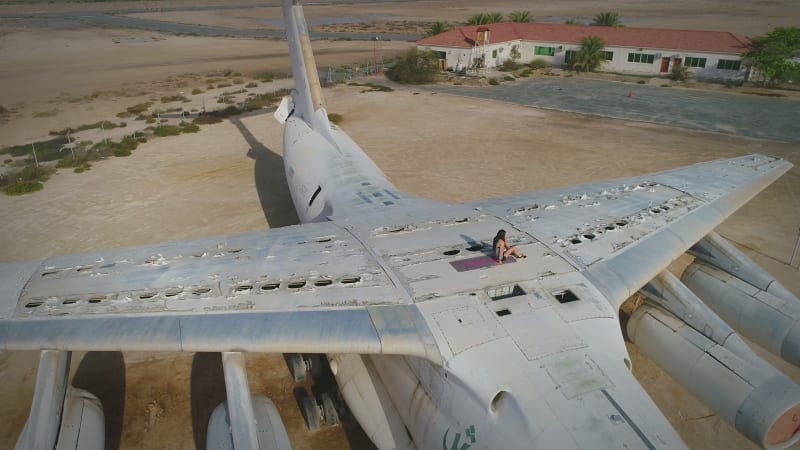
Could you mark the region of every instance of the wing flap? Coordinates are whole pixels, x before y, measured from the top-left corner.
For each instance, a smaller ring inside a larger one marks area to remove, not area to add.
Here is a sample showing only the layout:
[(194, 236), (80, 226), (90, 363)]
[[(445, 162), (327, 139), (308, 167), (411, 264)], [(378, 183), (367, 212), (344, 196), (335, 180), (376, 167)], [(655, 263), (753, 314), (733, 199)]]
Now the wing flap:
[(424, 339), (425, 331), (419, 328), (414, 305), (382, 307), (265, 312), (252, 311), (235, 313), (223, 312), (200, 314), (162, 314), (67, 317), (60, 316), (44, 318), (0, 320), (0, 349), (10, 350), (141, 351), (240, 352), (399, 354), (419, 356), (438, 362), (437, 354)]

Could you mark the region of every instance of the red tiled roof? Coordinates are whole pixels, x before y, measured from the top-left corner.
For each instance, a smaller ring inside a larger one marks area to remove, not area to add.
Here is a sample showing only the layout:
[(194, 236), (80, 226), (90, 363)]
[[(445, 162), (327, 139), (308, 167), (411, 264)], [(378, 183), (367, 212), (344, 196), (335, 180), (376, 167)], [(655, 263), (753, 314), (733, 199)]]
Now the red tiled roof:
[(505, 22), (478, 26), (463, 26), (444, 33), (419, 40), (416, 44), (423, 45), (469, 48), (475, 45), (477, 28), (488, 28), (490, 32), (490, 43), (499, 43), (517, 40), (523, 40), (579, 44), (582, 39), (590, 35), (601, 37), (607, 46), (698, 51), (741, 54), (749, 49), (750, 41), (746, 37), (727, 32), (641, 28), (595, 26), (537, 23), (520, 23)]

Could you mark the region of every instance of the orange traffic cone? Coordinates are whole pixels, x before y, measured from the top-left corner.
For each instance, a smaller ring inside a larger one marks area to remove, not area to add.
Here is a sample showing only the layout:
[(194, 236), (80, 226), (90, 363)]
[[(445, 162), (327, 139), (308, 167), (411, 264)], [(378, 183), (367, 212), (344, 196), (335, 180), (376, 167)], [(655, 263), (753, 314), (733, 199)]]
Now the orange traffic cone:
[(633, 96), (632, 89), (629, 89), (629, 93), (628, 93), (627, 97), (631, 98)]

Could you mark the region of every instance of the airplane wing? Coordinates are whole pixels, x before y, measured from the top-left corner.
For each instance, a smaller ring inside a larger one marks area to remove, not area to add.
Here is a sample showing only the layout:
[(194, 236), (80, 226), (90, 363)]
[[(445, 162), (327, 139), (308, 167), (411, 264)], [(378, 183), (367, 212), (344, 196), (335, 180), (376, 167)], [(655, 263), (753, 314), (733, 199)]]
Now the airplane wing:
[[(409, 223), (411, 215), (405, 208), (394, 224), (376, 228), (368, 219), (360, 227), (357, 220), (308, 224), (269, 230), (51, 258), (42, 261), (0, 264), (0, 348), (8, 350), (97, 350), (232, 351), (408, 354), (439, 361), (439, 351), (415, 303), (511, 279), (543, 278), (547, 273), (509, 272), (508, 278), (459, 272), (447, 261), (467, 260), (470, 252), (446, 251), (488, 241), (499, 226), (517, 229), (509, 235), (512, 244), (526, 244), (563, 257), (564, 269), (553, 263), (540, 270), (581, 271), (618, 306), (723, 220), (792, 166), (788, 162), (767, 156), (753, 155), (643, 176), (562, 188), (484, 201), (431, 211), (428, 202), (416, 216), (419, 223)], [(392, 221), (391, 216), (381, 215), (381, 221)]]
[(0, 349), (219, 351), (391, 353), (426, 355), (427, 347), (417, 326), (419, 320), (408, 296), (396, 286), (377, 260), (354, 235), (332, 223), (317, 223), (270, 230), (52, 258), (37, 262), (0, 264)]
[(579, 270), (614, 302), (617, 307), (733, 213), (792, 167), (790, 163), (777, 158), (761, 155), (749, 155), (738, 158), (708, 162), (638, 177), (612, 180), (476, 202), (471, 205), (508, 222), (512, 226), (544, 243)]

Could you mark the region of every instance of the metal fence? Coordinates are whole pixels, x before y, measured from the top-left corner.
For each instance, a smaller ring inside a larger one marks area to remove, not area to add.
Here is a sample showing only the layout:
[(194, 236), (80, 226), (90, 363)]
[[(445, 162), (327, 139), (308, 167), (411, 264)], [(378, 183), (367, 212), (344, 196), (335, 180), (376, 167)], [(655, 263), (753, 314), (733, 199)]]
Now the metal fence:
[(326, 71), (322, 71), (320, 78), (325, 80), (329, 83), (333, 83), (352, 80), (356, 78), (382, 73), (387, 68), (387, 64), (354, 64), (350, 65), (337, 66), (329, 67)]

